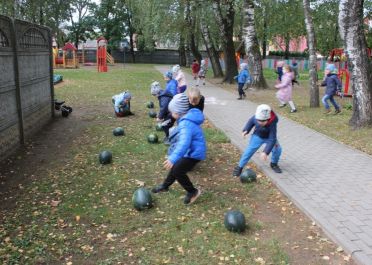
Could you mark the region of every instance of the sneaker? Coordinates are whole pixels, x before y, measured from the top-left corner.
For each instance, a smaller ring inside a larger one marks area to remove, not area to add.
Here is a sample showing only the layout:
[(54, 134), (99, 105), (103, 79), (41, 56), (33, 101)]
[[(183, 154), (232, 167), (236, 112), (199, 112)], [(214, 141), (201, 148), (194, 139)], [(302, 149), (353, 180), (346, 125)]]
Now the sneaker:
[(242, 97), (238, 97), (240, 98), (237, 98), (237, 100), (242, 100)]
[(184, 204), (188, 205), (194, 203), (201, 194), (200, 188), (199, 190), (198, 188), (195, 192), (191, 193), (188, 192), (185, 197), (184, 200)]
[(324, 113), (324, 114), (328, 114), (332, 112), (331, 111), (330, 109), (326, 109)]
[(241, 166), (236, 166), (233, 171), (233, 176), (235, 177), (239, 177), (241, 175), (243, 168), (239, 167)]
[(297, 109), (291, 109), (290, 113), (294, 113), (297, 112)]
[(342, 112), (341, 111), (340, 109), (336, 109), (334, 113), (334, 115), (336, 115)]
[(162, 184), (159, 185), (155, 187), (151, 190), (153, 193), (167, 192), (169, 191), (168, 187), (166, 187)]
[(270, 165), (274, 172), (278, 173), (282, 173), (282, 171), (278, 165), (277, 163), (270, 163)]
[(283, 104), (279, 105), (279, 108), (282, 108), (286, 106), (286, 104)]

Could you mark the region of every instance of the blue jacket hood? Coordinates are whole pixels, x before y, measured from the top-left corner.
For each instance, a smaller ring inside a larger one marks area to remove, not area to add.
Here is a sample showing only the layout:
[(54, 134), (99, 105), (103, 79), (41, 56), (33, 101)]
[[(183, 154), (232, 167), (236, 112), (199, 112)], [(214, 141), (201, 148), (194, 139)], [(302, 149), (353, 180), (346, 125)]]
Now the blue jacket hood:
[(189, 110), (184, 116), (179, 119), (178, 123), (182, 121), (183, 120), (188, 120), (198, 125), (201, 125), (204, 121), (204, 116), (202, 112), (199, 109), (193, 108)]

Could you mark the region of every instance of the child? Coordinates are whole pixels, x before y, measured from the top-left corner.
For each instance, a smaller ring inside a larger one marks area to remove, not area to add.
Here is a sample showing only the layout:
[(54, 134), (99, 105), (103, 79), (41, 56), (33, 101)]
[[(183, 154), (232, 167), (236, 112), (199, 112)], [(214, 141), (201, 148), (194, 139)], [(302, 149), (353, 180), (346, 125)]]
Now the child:
[(194, 80), (197, 80), (198, 75), (200, 68), (200, 66), (197, 60), (195, 59), (194, 58), (192, 65), (191, 64), (192, 71), (192, 75)]
[(337, 69), (334, 64), (328, 64), (325, 70), (325, 76), (323, 81), (320, 86), (326, 86), (326, 89), (325, 94), (322, 99), (322, 102), (326, 109), (325, 114), (329, 114), (331, 112), (330, 107), (327, 101), (330, 100), (330, 101), (335, 108), (335, 110), (334, 114), (337, 114), (341, 112), (340, 108), (336, 101), (334, 100), (334, 96), (337, 92), (341, 94), (342, 85), (337, 75)]
[(174, 77), (173, 76), (171, 72), (167, 71), (164, 75), (164, 79), (166, 82), (166, 88), (165, 90), (171, 93), (173, 96), (177, 94), (177, 88), (178, 84), (176, 80), (172, 78)]
[(206, 158), (206, 144), (201, 125), (204, 121), (203, 113), (198, 109), (195, 108), (189, 109), (189, 101), (187, 96), (184, 93), (174, 96), (168, 107), (173, 117), (177, 120), (178, 126), (171, 132), (170, 137), (171, 145), (168, 150), (168, 159), (163, 164), (165, 168), (169, 170), (169, 173), (163, 183), (151, 189), (153, 193), (164, 192), (168, 191), (169, 187), (177, 180), (182, 187), (187, 191), (187, 193), (184, 199), (184, 204), (191, 204), (199, 197), (201, 193), (200, 189), (196, 189), (190, 180), (187, 174), (198, 162)]
[(250, 131), (255, 127), (254, 131), (251, 137), (249, 144), (242, 155), (238, 165), (234, 168), (233, 172), (233, 176), (240, 176), (243, 169), (255, 152), (260, 148), (262, 144), (266, 144), (264, 151), (261, 154), (261, 159), (266, 160), (271, 151), (272, 153), (271, 161), (270, 166), (277, 174), (282, 172), (278, 164), (282, 150), (277, 139), (277, 128), (278, 118), (268, 105), (262, 104), (257, 107), (255, 115), (250, 118), (244, 128), (242, 133), (243, 137), (249, 134)]
[(296, 61), (297, 60), (292, 60), (290, 68), (293, 73), (294, 77), (292, 81), (292, 86), (296, 83), (298, 85), (300, 85), (298, 81), (296, 80), (299, 79), (298, 65)]
[(163, 139), (163, 143), (165, 144), (169, 144), (169, 130), (173, 125), (175, 121), (171, 116), (170, 112), (168, 110), (168, 106), (170, 101), (172, 100), (173, 96), (169, 91), (161, 89), (159, 82), (156, 81), (151, 84), (150, 91), (152, 95), (157, 97), (159, 101), (159, 105), (160, 109), (158, 114), (157, 116), (157, 120), (158, 122), (162, 122), (162, 127), (165, 134), (165, 138)]
[(198, 108), (202, 113), (204, 109), (204, 105), (205, 97), (201, 95), (200, 89), (196, 87), (192, 87), (188, 89), (187, 90), (186, 92), (189, 99), (189, 105), (190, 109), (193, 108)]
[(277, 73), (278, 77), (277, 82), (280, 82), (282, 78), (283, 73), (283, 69), (284, 63), (283, 61), (278, 61), (277, 63), (277, 67), (275, 72)]
[(131, 112), (130, 107), (130, 105), (131, 95), (129, 91), (125, 91), (125, 92), (119, 94), (112, 97), (112, 101), (114, 105), (114, 110), (117, 117), (122, 117), (130, 115), (135, 115)]
[(202, 59), (200, 69), (198, 73), (198, 77), (197, 81), (196, 86), (200, 86), (199, 85), (200, 80), (202, 80), (204, 86), (205, 84), (205, 78), (207, 70), (207, 67), (206, 62), (207, 61), (203, 60)]
[(177, 93), (183, 93), (187, 88), (186, 79), (184, 74), (181, 69), (179, 65), (174, 65), (172, 69), (174, 79), (178, 82), (177, 91)]
[(238, 84), (238, 88), (239, 98), (236, 99), (240, 100), (243, 98), (241, 97), (246, 97), (246, 95), (244, 91), (243, 92), (243, 88), (248, 79), (250, 79), (249, 73), (248, 70), (248, 65), (247, 63), (244, 63), (240, 64), (240, 71), (238, 76), (234, 77), (237, 80)]
[(290, 67), (288, 65), (284, 65), (286, 66), (283, 66), (283, 75), (280, 83), (275, 85), (275, 88), (280, 89), (276, 92), (276, 96), (281, 104), (279, 107), (285, 107), (287, 102), (288, 102), (291, 108), (291, 113), (293, 113), (297, 112), (296, 108), (293, 101), (292, 100), (292, 88), (293, 72), (290, 71)]

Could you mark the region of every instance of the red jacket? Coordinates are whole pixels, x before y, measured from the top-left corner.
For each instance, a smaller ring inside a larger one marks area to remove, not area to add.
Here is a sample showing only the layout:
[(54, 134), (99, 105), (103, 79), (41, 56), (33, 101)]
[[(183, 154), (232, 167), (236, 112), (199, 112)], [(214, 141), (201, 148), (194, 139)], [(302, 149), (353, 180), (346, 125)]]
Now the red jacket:
[(200, 65), (196, 62), (194, 62), (193, 64), (192, 62), (192, 68), (191, 66), (192, 69), (193, 74), (194, 73), (198, 73), (200, 69)]

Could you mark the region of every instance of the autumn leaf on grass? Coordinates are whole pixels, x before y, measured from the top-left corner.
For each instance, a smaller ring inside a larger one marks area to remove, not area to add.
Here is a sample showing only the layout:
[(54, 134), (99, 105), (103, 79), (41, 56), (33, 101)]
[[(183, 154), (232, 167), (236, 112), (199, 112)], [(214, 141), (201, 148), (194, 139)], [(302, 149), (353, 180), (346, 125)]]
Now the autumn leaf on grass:
[(145, 182), (144, 181), (136, 180), (135, 179), (136, 184), (141, 187), (145, 186)]
[(61, 200), (52, 200), (50, 204), (52, 207), (57, 207), (61, 202)]

